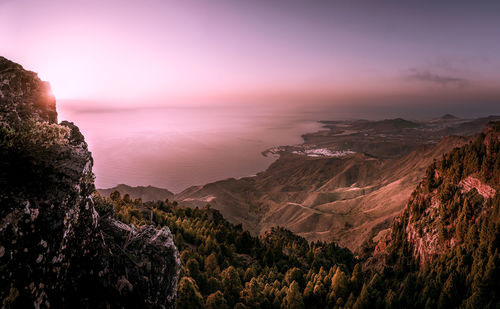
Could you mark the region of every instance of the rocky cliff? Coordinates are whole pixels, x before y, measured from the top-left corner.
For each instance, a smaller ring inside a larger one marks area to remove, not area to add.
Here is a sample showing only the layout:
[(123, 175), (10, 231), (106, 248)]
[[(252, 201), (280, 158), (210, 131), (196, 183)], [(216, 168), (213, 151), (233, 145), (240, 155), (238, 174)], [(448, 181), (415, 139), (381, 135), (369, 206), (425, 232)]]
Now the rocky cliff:
[(395, 220), (391, 231), (378, 242), (373, 256), (364, 263), (364, 269), (374, 273), (373, 277), (382, 276), (384, 299), (390, 308), (497, 308), (500, 301), (499, 293), (500, 287), (499, 275), (500, 263), (500, 155), (500, 122), (492, 122), (470, 142), (443, 155), (439, 161), (435, 161), (427, 170), (424, 177), (412, 194), (400, 216)]
[(92, 158), (83, 136), (74, 124), (67, 122), (57, 123), (55, 100), (48, 83), (41, 81), (36, 74), (25, 70), (19, 65), (0, 57), (0, 278), (0, 299), (3, 307), (136, 307), (167, 308), (175, 306), (177, 284), (180, 267), (178, 253), (168, 228), (158, 230), (151, 226), (145, 226), (138, 229), (113, 219), (110, 212), (97, 212), (92, 194), (95, 190), (93, 181)]
[(404, 218), (399, 222), (406, 222), (404, 229), (409, 246), (416, 260), (423, 266), (432, 261), (440, 254), (450, 250), (465, 238), (469, 227), (483, 217), (490, 215), (495, 206), (492, 202), (500, 187), (499, 175), (500, 161), (497, 157), (500, 149), (500, 133), (498, 129), (500, 123), (491, 123), (483, 131), (474, 142), (457, 149), (443, 157), (441, 161), (435, 163), (428, 169), (426, 177), (413, 194), (403, 214)]
[[(412, 194), (401, 215), (396, 219), (391, 232), (381, 239), (375, 248), (374, 257), (368, 264), (386, 265), (381, 261), (390, 256), (388, 260), (397, 260), (404, 256), (409, 257), (421, 268), (433, 263), (439, 256), (448, 254), (468, 241), (472, 243), (477, 242), (473, 235), (479, 231), (481, 222), (485, 220), (494, 224), (498, 224), (499, 220), (497, 212), (499, 207), (500, 173), (500, 122), (492, 122), (471, 142), (444, 155), (440, 161), (435, 161), (427, 170), (426, 175)], [(497, 229), (493, 235), (499, 234)]]

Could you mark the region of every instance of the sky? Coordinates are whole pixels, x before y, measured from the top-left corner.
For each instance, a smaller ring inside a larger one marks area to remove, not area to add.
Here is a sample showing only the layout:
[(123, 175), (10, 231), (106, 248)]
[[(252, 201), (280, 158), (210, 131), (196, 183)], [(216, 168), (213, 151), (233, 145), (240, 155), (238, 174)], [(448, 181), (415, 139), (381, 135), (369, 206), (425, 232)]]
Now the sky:
[(71, 105), (102, 108), (117, 108), (152, 105), (281, 104), (305, 105), (314, 103), (332, 105), (380, 106), (386, 108), (431, 108), (437, 105), (444, 109), (449, 107), (463, 114), (479, 109), (485, 113), (496, 113), (500, 104), (500, 1), (329, 1), (263, 0), (241, 1), (203, 0), (77, 1), (0, 0), (0, 54), (38, 73), (41, 78), (50, 82), (55, 96)]

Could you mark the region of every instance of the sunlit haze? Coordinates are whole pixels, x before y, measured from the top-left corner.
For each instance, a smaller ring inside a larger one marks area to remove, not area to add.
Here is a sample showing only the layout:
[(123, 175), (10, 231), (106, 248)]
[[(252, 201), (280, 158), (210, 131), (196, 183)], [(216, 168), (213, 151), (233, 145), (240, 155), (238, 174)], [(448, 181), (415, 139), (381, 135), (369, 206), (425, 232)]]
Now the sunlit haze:
[(479, 89), (489, 91), (481, 93), (483, 102), (498, 97), (500, 82), (500, 5), (492, 1), (397, 2), (387, 1), (352, 3), (337, 1), (317, 1), (312, 4), (299, 1), (19, 1), (0, 1), (0, 53), (39, 73), (43, 79), (49, 80), (58, 99), (96, 100), (116, 104), (137, 104), (139, 100), (150, 104), (187, 103), (204, 104), (223, 101), (237, 103), (269, 99), (284, 101), (295, 98), (336, 102), (347, 98), (399, 94), (415, 95), (429, 90), (438, 95), (453, 93), (460, 98), (465, 95), (472, 100)]

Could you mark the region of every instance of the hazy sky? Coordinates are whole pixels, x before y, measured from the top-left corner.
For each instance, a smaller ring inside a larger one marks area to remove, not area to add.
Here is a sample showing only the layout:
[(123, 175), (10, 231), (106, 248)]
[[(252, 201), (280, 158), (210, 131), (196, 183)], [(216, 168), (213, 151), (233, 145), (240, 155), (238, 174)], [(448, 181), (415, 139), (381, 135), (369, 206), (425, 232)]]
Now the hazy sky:
[(99, 102), (103, 104), (184, 104), (286, 102), (360, 103), (395, 104), (455, 104), (471, 107), (473, 103), (484, 109), (498, 110), (500, 94), (500, 1), (260, 1), (210, 0), (148, 1), (48, 1), (0, 0), (0, 54), (21, 64), (51, 82), (56, 98)]

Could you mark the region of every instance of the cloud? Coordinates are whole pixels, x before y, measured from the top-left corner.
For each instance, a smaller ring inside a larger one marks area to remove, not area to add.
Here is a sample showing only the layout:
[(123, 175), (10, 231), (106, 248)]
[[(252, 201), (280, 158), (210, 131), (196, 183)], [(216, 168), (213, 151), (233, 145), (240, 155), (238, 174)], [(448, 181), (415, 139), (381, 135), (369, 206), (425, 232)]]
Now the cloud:
[(449, 86), (453, 87), (462, 88), (468, 85), (470, 81), (466, 79), (454, 76), (444, 75), (435, 73), (429, 70), (414, 69), (410, 69), (409, 73), (406, 77), (407, 80), (428, 83), (443, 86)]

